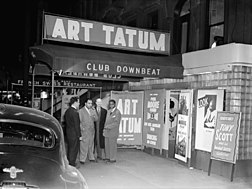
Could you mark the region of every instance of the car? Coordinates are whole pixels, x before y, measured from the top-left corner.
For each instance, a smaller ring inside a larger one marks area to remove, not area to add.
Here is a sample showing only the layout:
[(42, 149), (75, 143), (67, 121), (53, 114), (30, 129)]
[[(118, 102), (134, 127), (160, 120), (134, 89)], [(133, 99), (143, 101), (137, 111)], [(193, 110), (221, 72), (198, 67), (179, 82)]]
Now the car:
[(0, 104), (0, 189), (28, 189), (32, 188), (39, 189), (88, 189), (87, 183), (84, 177), (78, 169), (70, 165), (67, 159), (66, 154), (63, 130), (58, 120), (49, 114), (42, 111), (27, 107), (17, 105), (5, 104)]

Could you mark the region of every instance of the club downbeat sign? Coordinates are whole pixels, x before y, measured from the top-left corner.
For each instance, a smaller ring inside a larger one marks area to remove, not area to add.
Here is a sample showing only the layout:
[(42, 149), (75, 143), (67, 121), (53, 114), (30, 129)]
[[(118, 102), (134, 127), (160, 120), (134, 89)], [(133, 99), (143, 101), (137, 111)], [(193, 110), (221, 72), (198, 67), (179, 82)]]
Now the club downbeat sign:
[(158, 149), (161, 145), (161, 129), (163, 128), (163, 124), (164, 120), (163, 119), (164, 109), (164, 105), (165, 91), (163, 90), (148, 90), (150, 91), (145, 91), (144, 110), (144, 114), (143, 135), (143, 143), (147, 146), (153, 147)]

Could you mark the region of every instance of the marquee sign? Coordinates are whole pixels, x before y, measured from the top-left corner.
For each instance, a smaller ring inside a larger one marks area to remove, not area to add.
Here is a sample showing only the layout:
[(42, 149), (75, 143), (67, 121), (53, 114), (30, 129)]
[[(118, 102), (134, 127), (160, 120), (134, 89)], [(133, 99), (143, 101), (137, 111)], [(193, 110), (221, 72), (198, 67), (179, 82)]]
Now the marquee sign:
[(99, 46), (103, 47), (121, 49), (154, 53), (163, 54), (169, 55), (170, 47), (169, 48), (170, 40), (170, 34), (161, 32), (154, 31), (131, 27), (118, 25), (114, 25), (106, 23), (98, 22), (93, 21), (74, 18), (70, 18), (45, 14), (44, 19), (44, 33), (43, 38), (49, 40), (73, 43), (94, 46)]

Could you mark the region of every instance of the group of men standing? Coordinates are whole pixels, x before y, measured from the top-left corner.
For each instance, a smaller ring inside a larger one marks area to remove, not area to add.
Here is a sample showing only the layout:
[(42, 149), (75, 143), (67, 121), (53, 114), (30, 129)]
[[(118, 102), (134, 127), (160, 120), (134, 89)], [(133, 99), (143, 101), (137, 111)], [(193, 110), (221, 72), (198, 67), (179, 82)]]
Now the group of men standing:
[(119, 126), (121, 119), (121, 115), (120, 111), (116, 107), (116, 103), (114, 99), (109, 100), (109, 109), (107, 110), (102, 107), (102, 101), (99, 97), (96, 101), (95, 107), (91, 99), (87, 99), (84, 106), (79, 110), (80, 101), (78, 97), (72, 97), (69, 103), (69, 107), (66, 111), (64, 116), (66, 129), (65, 130), (67, 146), (67, 157), (70, 165), (74, 166), (78, 166), (78, 160), (81, 164), (85, 164), (87, 157), (90, 162), (97, 162), (97, 158), (111, 163), (116, 162), (117, 146), (117, 139), (119, 135)]

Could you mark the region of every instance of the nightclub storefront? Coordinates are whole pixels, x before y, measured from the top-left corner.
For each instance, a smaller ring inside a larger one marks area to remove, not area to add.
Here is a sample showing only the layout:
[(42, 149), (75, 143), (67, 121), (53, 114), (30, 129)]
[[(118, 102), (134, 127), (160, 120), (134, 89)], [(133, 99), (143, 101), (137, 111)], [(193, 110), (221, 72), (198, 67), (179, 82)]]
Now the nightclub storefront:
[[(81, 95), (85, 98), (95, 98), (99, 97), (103, 98), (105, 94), (113, 90), (116, 91), (128, 90), (128, 83), (138, 81), (144, 78), (183, 78), (182, 55), (169, 56), (170, 46), (170, 34), (154, 31), (110, 24), (55, 15), (45, 13), (43, 17), (43, 44), (36, 46), (31, 46), (30, 49), (33, 65), (31, 76), (32, 98), (32, 104), (39, 104), (35, 102), (41, 91), (48, 90), (49, 95), (43, 109), (49, 113), (54, 114), (57, 110), (56, 106), (60, 106), (60, 97), (66, 93), (70, 94)], [(36, 106), (41, 108), (41, 104)], [(41, 102), (45, 103), (45, 99)]]

